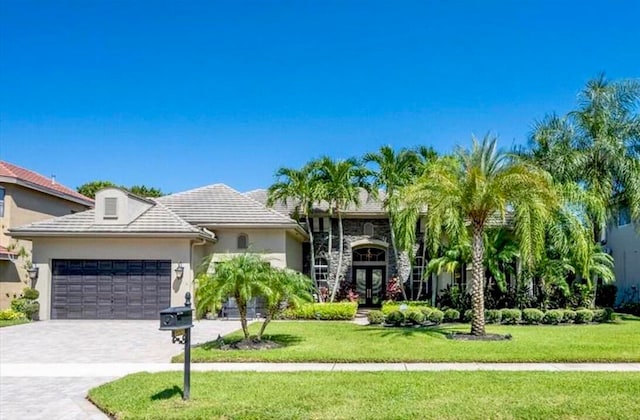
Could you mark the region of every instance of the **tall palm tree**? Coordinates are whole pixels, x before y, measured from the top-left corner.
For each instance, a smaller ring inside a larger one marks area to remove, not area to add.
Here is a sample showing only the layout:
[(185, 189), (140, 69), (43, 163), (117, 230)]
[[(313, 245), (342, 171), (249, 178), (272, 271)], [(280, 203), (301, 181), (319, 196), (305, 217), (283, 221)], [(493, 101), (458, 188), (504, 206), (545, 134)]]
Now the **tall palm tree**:
[[(378, 152), (366, 153), (363, 159), (365, 163), (373, 163), (377, 166), (377, 170), (372, 171), (373, 187), (376, 191), (382, 187), (386, 193), (382, 203), (388, 217), (391, 237), (391, 241), (397, 268), (400, 264), (399, 243), (395, 240), (399, 233), (408, 236), (409, 240), (404, 242), (412, 248), (415, 241), (415, 220), (411, 226), (400, 226), (400, 202), (398, 194), (400, 188), (405, 187), (415, 175), (419, 162), (419, 158), (415, 151), (408, 149), (402, 149), (397, 153), (389, 146), (382, 146)], [(405, 283), (410, 272), (401, 274), (398, 269), (398, 274), (402, 282)], [(405, 287), (402, 287), (402, 293), (405, 300), (407, 299)], [(406, 252), (406, 245), (401, 250)], [(411, 223), (413, 217), (406, 221)], [(410, 258), (413, 252), (408, 252)], [(398, 233), (398, 229), (404, 231)]]
[(271, 266), (258, 255), (250, 253), (244, 253), (232, 257), (227, 260), (217, 263), (213, 273), (205, 272), (201, 273), (197, 276), (198, 286), (196, 294), (198, 304), (197, 311), (200, 315), (208, 309), (217, 305), (229, 298), (234, 298), (238, 308), (242, 328), (245, 340), (250, 338), (247, 319), (247, 306), (250, 300), (257, 296), (266, 296), (269, 292), (267, 280)]
[(435, 252), (440, 244), (436, 238), (446, 233), (450, 239), (464, 238), (471, 233), (472, 253), (472, 280), (471, 289), (473, 316), (471, 335), (485, 335), (484, 306), (484, 241), (483, 237), (489, 218), (497, 214), (504, 219), (507, 212), (512, 211), (514, 216), (515, 234), (519, 240), (521, 256), (524, 264), (532, 265), (544, 250), (544, 225), (558, 201), (549, 174), (534, 166), (514, 160), (497, 149), (496, 139), (486, 135), (480, 143), (474, 137), (471, 150), (458, 149), (455, 156), (441, 158), (432, 163), (414, 185), (409, 186), (404, 191), (409, 202), (427, 207), (426, 223), (433, 236), (430, 242)]
[[(360, 193), (363, 188), (368, 193), (372, 192), (371, 186), (367, 179), (372, 174), (357, 159), (335, 160), (325, 156), (318, 160), (315, 168), (317, 172), (321, 199), (329, 203), (330, 214), (334, 212), (338, 217), (339, 242), (338, 259), (333, 288), (331, 294), (330, 301), (334, 301), (341, 280), (344, 246), (344, 234), (342, 220), (342, 213), (351, 205), (360, 206)], [(329, 255), (333, 252), (330, 246)]]
[(280, 168), (276, 171), (276, 182), (268, 188), (267, 206), (271, 207), (277, 202), (283, 202), (286, 206), (289, 201), (294, 201), (296, 204), (296, 213), (304, 217), (310, 242), (310, 274), (314, 281), (317, 281), (315, 274), (315, 246), (313, 233), (313, 229), (310, 223), (310, 217), (314, 203), (317, 202), (320, 196), (317, 179), (314, 172), (315, 165), (313, 161), (304, 166), (299, 170), (284, 167)]

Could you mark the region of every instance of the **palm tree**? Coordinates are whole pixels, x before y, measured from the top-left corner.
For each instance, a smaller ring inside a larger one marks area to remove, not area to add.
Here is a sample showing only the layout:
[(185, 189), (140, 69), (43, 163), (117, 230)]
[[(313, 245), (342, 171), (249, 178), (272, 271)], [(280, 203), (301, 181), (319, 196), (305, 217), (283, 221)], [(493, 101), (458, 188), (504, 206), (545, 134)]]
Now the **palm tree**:
[(261, 340), (267, 326), (282, 309), (285, 305), (291, 307), (297, 307), (306, 302), (312, 301), (312, 296), (311, 291), (313, 287), (311, 279), (297, 272), (287, 269), (272, 268), (266, 278), (267, 288), (267, 293), (265, 296), (265, 319), (257, 335), (257, 339)]
[[(401, 204), (398, 195), (399, 189), (406, 186), (414, 176), (419, 163), (419, 157), (413, 150), (403, 149), (397, 153), (389, 146), (382, 146), (377, 153), (366, 153), (363, 159), (365, 163), (373, 163), (377, 165), (377, 170), (373, 172), (373, 187), (376, 191), (382, 187), (385, 191), (385, 196), (382, 202), (388, 216), (391, 237), (391, 241), (397, 268), (400, 264), (399, 246), (396, 238), (398, 234), (408, 236), (408, 240), (404, 242), (412, 248), (415, 241), (415, 220), (411, 226), (400, 225), (398, 222)], [(407, 273), (398, 273), (401, 280), (404, 284), (411, 271)], [(407, 299), (405, 287), (402, 287), (402, 293), (405, 300)], [(407, 246), (403, 246), (402, 251), (406, 251)], [(413, 218), (409, 216), (410, 225)], [(410, 258), (413, 252), (408, 252)], [(405, 231), (398, 233), (398, 229)]]
[(245, 340), (250, 339), (247, 320), (247, 305), (251, 299), (257, 296), (265, 296), (269, 294), (268, 279), (270, 267), (269, 263), (264, 261), (258, 254), (244, 253), (232, 257), (227, 260), (217, 263), (213, 273), (203, 272), (197, 276), (198, 286), (196, 294), (198, 304), (197, 312), (200, 317), (208, 308), (214, 307), (229, 298), (234, 298), (238, 308), (242, 328)]
[[(315, 168), (317, 172), (321, 199), (328, 202), (330, 215), (334, 212), (338, 215), (339, 246), (337, 267), (330, 301), (334, 301), (342, 275), (342, 265), (344, 246), (344, 235), (342, 221), (342, 214), (349, 205), (360, 206), (360, 193), (362, 189), (369, 193), (373, 190), (367, 180), (371, 173), (368, 169), (364, 168), (358, 160), (353, 158), (342, 160), (334, 160), (328, 157), (323, 157), (317, 161)], [(332, 252), (330, 241), (329, 256)], [(330, 232), (329, 239), (331, 240), (332, 232)]]
[(310, 216), (314, 203), (318, 201), (319, 195), (318, 185), (314, 171), (315, 164), (312, 162), (305, 165), (299, 170), (283, 167), (276, 171), (276, 182), (268, 188), (267, 206), (271, 207), (277, 202), (283, 202), (286, 206), (289, 200), (293, 200), (297, 204), (296, 213), (304, 217), (310, 242), (310, 274), (313, 279), (317, 281), (315, 274), (315, 248), (313, 232), (310, 222)]
[(458, 149), (455, 156), (441, 158), (432, 163), (414, 185), (409, 186), (404, 191), (409, 202), (427, 207), (426, 223), (432, 234), (431, 244), (435, 254), (439, 245), (439, 239), (445, 232), (452, 242), (467, 237), (470, 229), (472, 248), (472, 282), (471, 287), (473, 318), (471, 329), (473, 335), (485, 335), (484, 306), (484, 238), (484, 234), (489, 218), (497, 214), (504, 218), (508, 211), (513, 211), (515, 227), (514, 232), (519, 241), (521, 257), (525, 265), (532, 265), (544, 250), (544, 226), (557, 202), (557, 198), (549, 174), (534, 166), (514, 160), (496, 149), (496, 139), (486, 135), (480, 143), (474, 137), (471, 150)]

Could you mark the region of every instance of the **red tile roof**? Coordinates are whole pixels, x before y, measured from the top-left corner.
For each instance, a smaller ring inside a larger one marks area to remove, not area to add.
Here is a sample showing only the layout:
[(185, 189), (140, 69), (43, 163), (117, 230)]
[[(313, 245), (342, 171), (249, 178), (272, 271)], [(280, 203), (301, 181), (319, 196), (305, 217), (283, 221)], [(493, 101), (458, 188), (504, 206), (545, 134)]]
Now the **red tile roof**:
[(4, 161), (0, 161), (0, 177), (6, 177), (13, 178), (24, 183), (33, 185), (49, 191), (55, 195), (60, 195), (67, 196), (74, 201), (80, 200), (90, 205), (94, 202), (92, 199), (81, 194), (76, 191), (56, 182), (53, 178), (48, 178), (37, 173)]

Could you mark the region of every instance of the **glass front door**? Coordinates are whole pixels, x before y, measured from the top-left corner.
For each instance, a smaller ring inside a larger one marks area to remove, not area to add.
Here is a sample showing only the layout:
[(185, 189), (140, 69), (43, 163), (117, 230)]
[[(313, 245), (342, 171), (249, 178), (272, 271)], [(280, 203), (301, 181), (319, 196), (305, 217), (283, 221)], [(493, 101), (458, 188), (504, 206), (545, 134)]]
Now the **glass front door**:
[(385, 267), (368, 267), (354, 267), (354, 276), (356, 284), (356, 291), (359, 296), (358, 300), (360, 306), (378, 306), (381, 304), (384, 297), (384, 277)]

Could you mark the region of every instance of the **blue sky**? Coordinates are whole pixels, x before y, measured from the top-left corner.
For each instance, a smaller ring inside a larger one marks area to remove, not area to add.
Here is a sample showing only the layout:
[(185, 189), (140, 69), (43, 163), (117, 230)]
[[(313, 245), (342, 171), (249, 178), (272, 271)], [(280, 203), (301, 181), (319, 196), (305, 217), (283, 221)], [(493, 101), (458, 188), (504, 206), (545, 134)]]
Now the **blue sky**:
[(603, 72), (611, 79), (640, 77), (640, 1), (541, 1), (227, 1), (49, 1), (0, 1), (0, 158), (45, 174), (55, 174), (60, 182), (73, 187), (100, 178), (123, 184), (147, 184), (171, 193), (220, 181), (242, 191), (269, 186), (279, 165), (297, 167), (323, 153), (338, 158), (357, 156), (387, 143), (397, 148), (425, 144), (444, 152), (469, 143), (472, 132), (480, 136), (489, 131), (500, 136), (502, 147), (525, 142), (533, 122), (549, 112), (568, 112), (585, 82)]

